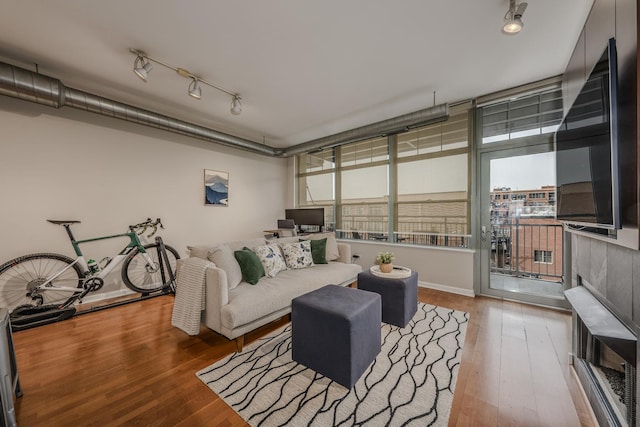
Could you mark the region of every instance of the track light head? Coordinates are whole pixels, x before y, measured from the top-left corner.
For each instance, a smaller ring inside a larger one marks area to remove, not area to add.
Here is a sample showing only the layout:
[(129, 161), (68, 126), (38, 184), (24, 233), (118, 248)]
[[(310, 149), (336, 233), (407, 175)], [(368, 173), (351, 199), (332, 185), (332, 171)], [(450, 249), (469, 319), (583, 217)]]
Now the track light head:
[(242, 110), (242, 106), (241, 104), (239, 95), (234, 95), (231, 102), (230, 111), (233, 115), (237, 115), (241, 114)]
[(525, 2), (516, 5), (515, 0), (510, 0), (510, 5), (509, 9), (505, 15), (502, 30), (503, 34), (512, 35), (518, 34), (524, 26), (524, 24), (521, 18), (523, 14), (526, 9), (528, 4)]
[(520, 32), (523, 28), (524, 24), (520, 18), (514, 18), (509, 20), (505, 21), (504, 26), (503, 24), (502, 32), (509, 35), (514, 35)]
[(190, 78), (192, 78), (192, 82), (190, 83), (188, 88), (188, 92), (190, 96), (196, 99), (201, 99), (201, 87), (197, 78), (193, 77)]
[(153, 67), (150, 61), (143, 56), (138, 54), (134, 62), (134, 66), (133, 70), (136, 75), (141, 79), (146, 82), (147, 80), (148, 74), (152, 69)]

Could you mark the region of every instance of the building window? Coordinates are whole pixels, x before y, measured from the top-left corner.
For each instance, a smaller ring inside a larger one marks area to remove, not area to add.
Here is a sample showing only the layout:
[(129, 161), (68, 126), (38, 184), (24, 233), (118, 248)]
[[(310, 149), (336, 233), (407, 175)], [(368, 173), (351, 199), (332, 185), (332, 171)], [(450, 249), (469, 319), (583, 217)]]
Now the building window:
[(534, 250), (534, 262), (539, 263), (551, 264), (553, 263), (552, 256), (552, 251), (542, 250)]

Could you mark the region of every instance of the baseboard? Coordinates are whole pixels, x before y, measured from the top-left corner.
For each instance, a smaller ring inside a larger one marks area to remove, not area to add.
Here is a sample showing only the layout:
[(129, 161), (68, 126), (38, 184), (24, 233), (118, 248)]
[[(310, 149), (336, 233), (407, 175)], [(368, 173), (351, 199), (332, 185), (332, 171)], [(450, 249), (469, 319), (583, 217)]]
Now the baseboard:
[(91, 295), (87, 295), (84, 299), (83, 297), (82, 303), (90, 303), (107, 299), (134, 294), (136, 293), (129, 289), (122, 289), (114, 291)]
[(427, 282), (419, 281), (418, 286), (422, 287), (441, 291), (460, 295), (470, 297), (475, 297), (475, 292), (471, 289), (465, 289), (444, 285), (432, 283)]

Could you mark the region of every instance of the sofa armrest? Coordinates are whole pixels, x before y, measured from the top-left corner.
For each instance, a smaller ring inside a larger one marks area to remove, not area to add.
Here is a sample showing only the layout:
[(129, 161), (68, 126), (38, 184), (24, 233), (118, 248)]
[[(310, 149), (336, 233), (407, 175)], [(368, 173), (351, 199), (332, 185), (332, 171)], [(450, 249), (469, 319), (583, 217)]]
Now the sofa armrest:
[(206, 326), (215, 331), (220, 333), (222, 331), (221, 320), (221, 308), (227, 304), (229, 300), (227, 280), (227, 276), (225, 271), (217, 267), (207, 268), (205, 282), (205, 310), (203, 314), (203, 320)]
[(351, 248), (349, 244), (345, 243), (338, 242), (338, 249), (340, 256), (336, 261), (348, 264), (352, 264), (352, 259)]

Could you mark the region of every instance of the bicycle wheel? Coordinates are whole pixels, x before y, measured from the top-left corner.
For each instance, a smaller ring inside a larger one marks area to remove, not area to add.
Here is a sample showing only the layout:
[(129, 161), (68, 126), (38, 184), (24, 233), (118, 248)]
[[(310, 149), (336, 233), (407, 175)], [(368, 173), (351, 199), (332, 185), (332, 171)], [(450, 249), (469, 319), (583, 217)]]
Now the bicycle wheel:
[[(168, 275), (166, 271), (162, 274), (160, 267), (160, 253), (158, 244), (150, 244), (144, 246), (147, 254), (151, 257), (152, 263), (148, 263), (142, 253), (137, 249), (131, 252), (124, 261), (122, 269), (122, 278), (126, 286), (135, 291), (145, 294), (161, 290), (168, 286)], [(180, 258), (178, 252), (172, 247), (165, 245), (171, 269), (175, 277), (176, 267), (176, 260)]]
[[(52, 287), (39, 288), (46, 280), (74, 262), (72, 258), (63, 255), (51, 253), (39, 253), (22, 256), (7, 262), (0, 266), (0, 306), (8, 308), (10, 312), (20, 305), (31, 305), (66, 304), (74, 301), (73, 292), (56, 290)], [(84, 275), (78, 265), (75, 264), (51, 282), (53, 286), (72, 288), (82, 288), (82, 279)]]

